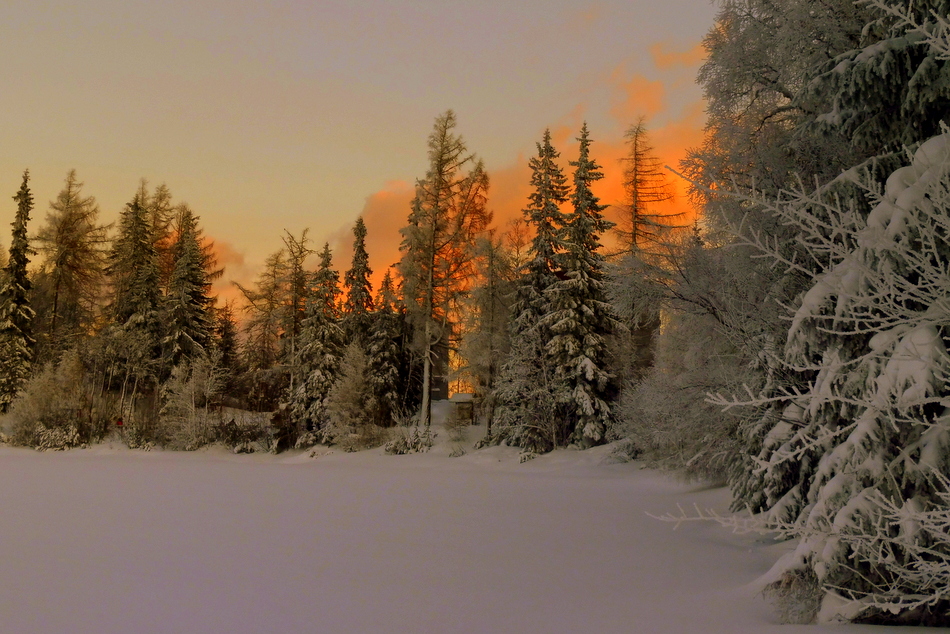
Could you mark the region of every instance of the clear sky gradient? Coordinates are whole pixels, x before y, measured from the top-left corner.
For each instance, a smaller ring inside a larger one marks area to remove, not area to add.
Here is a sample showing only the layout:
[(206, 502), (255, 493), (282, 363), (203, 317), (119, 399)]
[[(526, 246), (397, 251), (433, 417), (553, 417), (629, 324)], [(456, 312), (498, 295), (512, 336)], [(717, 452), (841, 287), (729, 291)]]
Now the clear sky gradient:
[[(397, 228), (404, 224), (411, 183), (426, 172), (426, 139), (436, 115), (452, 107), (469, 147), (483, 158), (493, 178), (492, 204), (501, 221), (518, 213), (527, 192), (527, 161), (546, 126), (552, 128), (565, 162), (576, 155), (575, 136), (582, 120), (588, 121), (598, 155), (614, 184), (604, 183), (601, 196), (613, 203), (623, 130), (640, 115), (646, 115), (659, 153), (671, 163), (700, 138), (702, 111), (699, 89), (692, 83), (702, 55), (697, 45), (712, 24), (716, 8), (706, 0), (607, 0), (575, 3), (564, 0), (398, 1), (92, 0), (0, 3), (0, 222), (8, 228), (15, 210), (12, 199), (24, 168), (30, 168), (36, 205), (31, 230), (38, 230), (69, 169), (75, 168), (87, 194), (98, 198), (104, 222), (115, 220), (143, 177), (152, 184), (167, 183), (176, 200), (188, 202), (219, 247), (228, 279), (249, 280), (267, 255), (280, 247), (283, 229), (297, 234), (307, 226), (317, 248), (326, 240), (344, 245), (355, 217), (366, 214), (371, 258), (378, 272), (394, 260)], [(346, 248), (341, 248), (336, 268), (348, 267)], [(9, 230), (0, 230), (0, 245), (9, 246)]]

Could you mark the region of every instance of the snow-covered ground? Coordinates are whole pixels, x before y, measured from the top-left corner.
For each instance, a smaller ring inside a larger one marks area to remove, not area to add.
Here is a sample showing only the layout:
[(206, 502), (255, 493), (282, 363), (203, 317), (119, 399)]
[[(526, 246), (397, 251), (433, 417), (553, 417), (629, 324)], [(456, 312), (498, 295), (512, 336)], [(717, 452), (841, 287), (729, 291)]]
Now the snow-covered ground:
[[(380, 450), (351, 454), (232, 455), (221, 448), (192, 453), (128, 451), (115, 443), (55, 454), (0, 446), (0, 631), (10, 633), (92, 633), (383, 632), (782, 633), (826, 631), (818, 626), (780, 626), (752, 584), (786, 548), (754, 535), (736, 535), (716, 525), (695, 522), (675, 529), (646, 515), (676, 512), (676, 504), (725, 509), (729, 499), (725, 490), (679, 484), (635, 464), (608, 464), (604, 448), (584, 452), (564, 450), (519, 465), (517, 449), (497, 447), (449, 458), (453, 443), (442, 443), (427, 455), (387, 456)], [(897, 632), (902, 628), (839, 626), (833, 632)]]

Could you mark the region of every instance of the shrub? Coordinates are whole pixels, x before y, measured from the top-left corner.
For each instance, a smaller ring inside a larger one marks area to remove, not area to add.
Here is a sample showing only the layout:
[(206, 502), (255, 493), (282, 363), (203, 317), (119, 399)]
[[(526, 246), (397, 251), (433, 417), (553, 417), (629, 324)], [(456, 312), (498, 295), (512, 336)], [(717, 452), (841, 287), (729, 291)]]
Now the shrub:
[(433, 445), (433, 435), (428, 428), (422, 428), (416, 426), (411, 428), (400, 428), (395, 433), (395, 437), (386, 443), (384, 447), (386, 453), (392, 455), (401, 455), (415, 453), (427, 452)]
[(810, 569), (785, 572), (779, 580), (769, 585), (763, 590), (763, 594), (772, 602), (782, 623), (787, 624), (809, 624), (814, 622), (820, 608), (824, 592), (814, 573)]
[(98, 440), (104, 434), (107, 418), (103, 412), (97, 412), (91, 407), (90, 388), (87, 384), (85, 370), (76, 350), (66, 351), (58, 363), (47, 364), (27, 383), (24, 390), (13, 403), (8, 420), (11, 425), (11, 442), (18, 445), (40, 448), (64, 448)]

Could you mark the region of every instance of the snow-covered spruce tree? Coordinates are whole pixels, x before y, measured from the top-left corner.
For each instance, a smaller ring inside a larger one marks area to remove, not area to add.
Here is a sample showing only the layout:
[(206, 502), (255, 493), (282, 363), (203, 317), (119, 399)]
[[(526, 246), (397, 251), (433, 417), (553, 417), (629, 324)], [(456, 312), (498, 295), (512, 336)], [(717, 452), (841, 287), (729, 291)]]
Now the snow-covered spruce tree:
[(950, 3), (945, 0), (926, 0), (909, 4), (866, 0), (858, 3), (872, 12), (858, 45), (828, 60), (808, 83), (799, 98), (799, 102), (819, 101), (824, 106), (812, 124), (821, 130), (843, 135), (858, 152), (867, 157), (879, 157), (886, 152), (900, 154), (903, 146), (911, 146), (938, 133), (950, 106), (950, 82), (946, 78), (950, 70), (945, 54), (930, 45), (924, 32), (906, 28), (911, 25), (935, 25), (935, 20), (950, 15)]
[(397, 307), (397, 300), (391, 273), (387, 270), (375, 301), (376, 310), (371, 314), (368, 339), (366, 344), (367, 358), (367, 372), (370, 396), (368, 409), (374, 422), (381, 426), (391, 426), (395, 421), (395, 416), (403, 404), (406, 382), (403, 369), (406, 364), (406, 351), (400, 349), (404, 334), (403, 317)]
[(589, 133), (585, 122), (581, 130), (579, 159), (570, 163), (575, 168), (571, 201), (573, 211), (566, 215), (564, 229), (563, 277), (545, 291), (550, 303), (550, 312), (541, 320), (551, 337), (546, 343), (546, 350), (555, 364), (556, 399), (565, 409), (565, 436), (583, 447), (602, 442), (614, 416), (610, 404), (616, 395), (614, 377), (610, 374), (606, 338), (616, 329), (614, 312), (605, 295), (604, 272), (604, 257), (600, 252), (600, 236), (614, 225), (601, 215), (605, 208), (589, 187), (603, 176), (589, 152)]
[(127, 205), (120, 216), (118, 232), (109, 256), (108, 274), (112, 288), (111, 320), (117, 326), (143, 330), (155, 335), (157, 342), (160, 325), (159, 307), (161, 299), (157, 253), (154, 246), (153, 234), (147, 209), (147, 202), (138, 192)]
[[(854, 171), (845, 175), (864, 187), (876, 204), (865, 220), (853, 204), (829, 203), (821, 191), (810, 196), (800, 192), (789, 200), (767, 205), (775, 215), (798, 230), (805, 251), (820, 267), (793, 318), (785, 353), (786, 366), (811, 378), (805, 389), (775, 398), (785, 404), (757, 459), (766, 485), (765, 522), (802, 539), (794, 552), (777, 563), (773, 577), (810, 571), (826, 591), (822, 618), (889, 620), (893, 612), (903, 620), (950, 625), (950, 551), (943, 536), (950, 461), (950, 390), (950, 355), (945, 344), (950, 313), (950, 132), (922, 143), (910, 165), (894, 171), (880, 197), (871, 176), (859, 180)], [(809, 274), (809, 270), (761, 242), (760, 246), (786, 265)], [(812, 210), (821, 205), (827, 213), (817, 217)]]
[(326, 400), (328, 425), (323, 434), (325, 438), (331, 438), (344, 452), (383, 445), (387, 437), (383, 431), (373, 423), (371, 416), (372, 399), (369, 388), (368, 358), (359, 342), (352, 342), (346, 346), (338, 367), (338, 377), (330, 390)]
[(31, 284), (27, 271), (31, 251), (27, 234), (27, 226), (33, 206), (33, 198), (29, 186), (29, 171), (25, 169), (21, 187), (13, 198), (17, 205), (17, 210), (13, 225), (12, 237), (8, 261), (5, 268), (0, 289), (0, 412), (5, 413), (31, 374), (35, 340), (32, 336), (34, 313), (29, 301)]
[(44, 362), (53, 358), (63, 350), (73, 345), (90, 331), (95, 320), (100, 298), (106, 252), (108, 227), (98, 224), (99, 209), (94, 197), (82, 196), (82, 183), (77, 180), (75, 169), (67, 174), (65, 185), (51, 204), (44, 225), (40, 228), (35, 241), (43, 262), (35, 280), (32, 306), (36, 313), (37, 362)]
[(433, 383), (433, 370), (441, 357), (447, 357), (459, 300), (464, 295), (475, 272), (472, 254), (476, 236), (488, 226), (492, 216), (486, 209), (488, 176), (481, 161), (468, 151), (462, 138), (455, 133), (456, 115), (450, 110), (437, 118), (428, 141), (429, 168), (424, 178), (418, 180), (407, 226), (400, 230), (403, 238), (400, 248), (402, 255), (397, 267), (402, 281), (402, 295), (414, 329), (414, 345), (423, 367), (420, 421), (427, 428), (431, 421), (431, 390)]
[(240, 370), (240, 353), (238, 337), (238, 327), (235, 318), (233, 300), (229, 300), (219, 308), (213, 309), (214, 323), (211, 344), (212, 350), (219, 355), (219, 362), (222, 372), (222, 393), (226, 396), (233, 396), (235, 381)]
[(346, 297), (343, 310), (344, 314), (344, 325), (347, 341), (352, 342), (357, 340), (364, 341), (368, 332), (370, 320), (370, 314), (373, 310), (372, 291), (372, 286), (369, 278), (372, 274), (372, 270), (369, 266), (369, 258), (365, 246), (367, 231), (362, 216), (356, 220), (353, 231), (354, 237), (352, 263), (350, 268), (345, 275)]
[(212, 245), (203, 241), (197, 218), (187, 205), (181, 205), (177, 219), (176, 238), (171, 248), (175, 264), (168, 286), (168, 294), (164, 300), (164, 325), (166, 334), (163, 341), (165, 361), (172, 367), (184, 358), (191, 359), (208, 350), (214, 327), (213, 305), (215, 300), (210, 294), (212, 281), (224, 272), (216, 267), (216, 259), (211, 249)]
[(497, 407), (494, 413), (495, 438), (504, 439), (530, 452), (548, 451), (568, 440), (563, 429), (559, 430), (550, 393), (538, 390), (539, 386), (553, 390), (553, 361), (545, 347), (552, 334), (544, 320), (552, 311), (549, 290), (557, 281), (562, 269), (561, 257), (565, 249), (563, 231), (565, 219), (560, 207), (568, 201), (569, 189), (566, 178), (557, 162), (559, 154), (552, 145), (550, 131), (546, 129), (542, 142), (537, 145), (538, 155), (530, 160), (532, 192), (523, 213), (527, 224), (534, 234), (527, 255), (528, 259), (515, 283), (514, 300), (511, 309), (510, 355), (503, 362), (495, 396)]
[(113, 345), (108, 346), (117, 356), (109, 362), (119, 368), (119, 372), (109, 371), (121, 381), (120, 396), (120, 415), (131, 417), (135, 411), (136, 398), (143, 393), (152, 392), (162, 378), (161, 356), (162, 324), (160, 309), (162, 302), (157, 254), (143, 187), (139, 189), (120, 215), (118, 232), (108, 257), (107, 273), (111, 287), (111, 302), (107, 309), (109, 324), (101, 335), (111, 340)]
[(336, 379), (344, 351), (344, 336), (338, 304), (339, 290), (339, 273), (332, 268), (332, 254), (327, 242), (320, 254), (320, 265), (313, 278), (313, 287), (306, 304), (306, 317), (302, 325), (299, 350), (296, 365), (300, 368), (302, 380), (289, 395), (289, 410), (291, 419), (299, 432), (323, 430), (328, 422), (327, 399)]

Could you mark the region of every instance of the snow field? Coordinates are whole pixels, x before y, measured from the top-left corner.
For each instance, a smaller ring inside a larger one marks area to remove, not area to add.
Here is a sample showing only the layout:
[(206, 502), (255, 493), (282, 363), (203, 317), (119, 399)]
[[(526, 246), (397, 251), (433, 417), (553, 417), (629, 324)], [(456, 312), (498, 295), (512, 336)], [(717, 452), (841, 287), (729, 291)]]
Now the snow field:
[[(818, 626), (780, 626), (751, 584), (788, 548), (758, 536), (735, 535), (716, 525), (695, 522), (675, 529), (646, 515), (676, 512), (676, 503), (726, 510), (726, 491), (679, 484), (635, 464), (606, 464), (604, 448), (583, 452), (562, 450), (519, 465), (516, 450), (500, 446), (449, 459), (450, 442), (422, 455), (386, 456), (378, 450), (353, 454), (232, 455), (219, 449), (190, 453), (129, 451), (106, 445), (61, 454), (0, 447), (0, 545), (0, 630), (11, 633), (332, 632), (618, 632), (657, 633), (820, 632)], [(894, 632), (898, 629), (840, 626), (833, 632)]]

